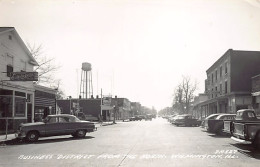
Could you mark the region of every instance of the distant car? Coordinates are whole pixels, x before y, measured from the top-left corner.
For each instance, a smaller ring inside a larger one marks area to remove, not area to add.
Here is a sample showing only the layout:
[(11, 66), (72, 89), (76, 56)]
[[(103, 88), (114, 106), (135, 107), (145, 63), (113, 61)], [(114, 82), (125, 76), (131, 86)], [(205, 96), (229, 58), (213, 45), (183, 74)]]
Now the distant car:
[(135, 117), (130, 117), (129, 120), (132, 121), (141, 121), (143, 119), (139, 116), (133, 116)]
[(194, 116), (187, 114), (183, 114), (185, 115), (178, 115), (174, 121), (172, 123), (177, 126), (183, 125), (186, 126), (198, 126), (202, 123), (199, 121)]
[(149, 114), (145, 115), (145, 120), (150, 120), (151, 121), (153, 117), (153, 115), (152, 114)]
[(171, 123), (175, 122), (174, 121), (178, 116), (179, 115), (173, 115), (167, 120)]
[(19, 129), (15, 135), (17, 139), (25, 139), (28, 141), (32, 142), (37, 141), (39, 137), (57, 136), (62, 135), (71, 135), (75, 137), (81, 138), (85, 136), (87, 132), (92, 132), (96, 130), (94, 123), (87, 121), (83, 121), (79, 120), (76, 116), (72, 115), (65, 114), (62, 114), (58, 115), (51, 115), (47, 116), (44, 120), (44, 122), (29, 123), (21, 124), (19, 127)]

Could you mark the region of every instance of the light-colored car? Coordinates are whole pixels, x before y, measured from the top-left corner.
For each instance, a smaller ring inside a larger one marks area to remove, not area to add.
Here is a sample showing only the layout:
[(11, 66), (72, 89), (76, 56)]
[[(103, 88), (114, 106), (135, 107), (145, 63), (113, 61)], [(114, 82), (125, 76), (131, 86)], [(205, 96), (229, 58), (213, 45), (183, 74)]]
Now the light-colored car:
[(32, 142), (37, 141), (39, 137), (57, 136), (62, 135), (73, 135), (71, 136), (76, 137), (83, 138), (86, 134), (88, 132), (92, 132), (96, 130), (94, 123), (87, 121), (83, 121), (78, 119), (76, 116), (72, 115), (65, 114), (62, 114), (58, 115), (50, 115), (45, 118), (43, 122), (28, 123), (22, 124), (20, 125), (18, 130), (16, 134), (16, 138), (21, 139), (25, 139)]

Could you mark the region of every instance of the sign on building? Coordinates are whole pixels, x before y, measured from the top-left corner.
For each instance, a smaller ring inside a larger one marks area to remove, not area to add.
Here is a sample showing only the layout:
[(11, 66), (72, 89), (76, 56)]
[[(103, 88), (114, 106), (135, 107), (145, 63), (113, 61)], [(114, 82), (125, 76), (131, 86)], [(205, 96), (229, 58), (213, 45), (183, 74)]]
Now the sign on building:
[(10, 79), (12, 81), (38, 81), (38, 72), (11, 72)]
[(112, 101), (112, 97), (110, 96), (106, 96), (102, 98), (103, 105), (110, 106)]

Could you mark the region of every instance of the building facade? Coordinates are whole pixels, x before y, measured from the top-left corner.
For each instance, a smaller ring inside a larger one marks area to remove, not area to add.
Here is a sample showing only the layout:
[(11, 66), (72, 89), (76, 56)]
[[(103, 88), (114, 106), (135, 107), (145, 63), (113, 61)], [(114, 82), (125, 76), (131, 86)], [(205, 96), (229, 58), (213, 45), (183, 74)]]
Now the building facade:
[(33, 119), (35, 122), (40, 121), (46, 117), (48, 115), (52, 115), (56, 114), (56, 93), (57, 91), (53, 89), (38, 85), (34, 84), (35, 90), (35, 96), (34, 105), (35, 107), (34, 112)]
[(34, 88), (33, 81), (10, 81), (11, 72), (33, 72), (34, 67), (37, 63), (24, 43), (16, 31), (14, 27), (0, 27), (0, 132), (4, 131), (6, 124), (6, 120), (8, 120), (8, 130), (11, 131), (15, 130), (21, 122), (31, 122), (33, 118), (32, 117), (32, 113), (34, 113)]
[(260, 65), (259, 67), (260, 59), (260, 51), (246, 51), (234, 50), (230, 49), (221, 57), (206, 71), (207, 77), (205, 81), (205, 92), (208, 96), (208, 100), (204, 102), (200, 103), (201, 108), (200, 112), (204, 113), (205, 116), (215, 113), (236, 113), (237, 110), (245, 108), (252, 108), (252, 100), (251, 93), (252, 89), (251, 78), (256, 75), (260, 73)]
[(252, 103), (253, 103), (252, 105), (257, 115), (260, 115), (260, 74), (258, 75), (257, 75), (253, 77), (252, 78)]

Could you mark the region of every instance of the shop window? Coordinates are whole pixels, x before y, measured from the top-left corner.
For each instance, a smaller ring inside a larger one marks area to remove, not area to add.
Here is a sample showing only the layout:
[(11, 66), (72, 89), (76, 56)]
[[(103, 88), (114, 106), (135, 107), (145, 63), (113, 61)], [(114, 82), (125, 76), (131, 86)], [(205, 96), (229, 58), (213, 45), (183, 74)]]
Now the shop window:
[(27, 95), (23, 92), (15, 91), (15, 96), (27, 97), (25, 96)]
[(15, 97), (15, 116), (18, 117), (25, 117), (25, 112), (26, 106), (25, 108), (26, 100), (27, 99), (20, 97)]
[(0, 118), (7, 117), (12, 117), (12, 96), (0, 96)]
[(0, 95), (13, 95), (13, 91), (12, 90), (0, 89)]

